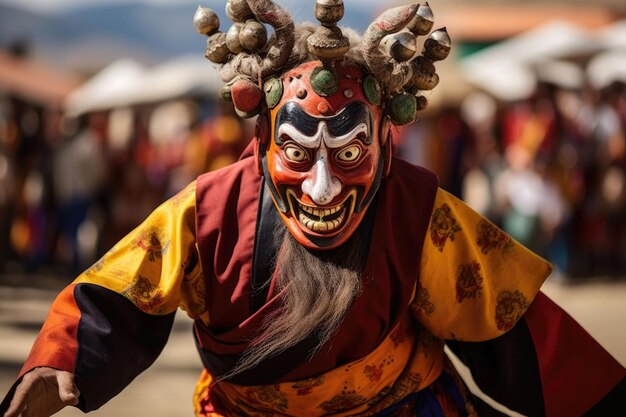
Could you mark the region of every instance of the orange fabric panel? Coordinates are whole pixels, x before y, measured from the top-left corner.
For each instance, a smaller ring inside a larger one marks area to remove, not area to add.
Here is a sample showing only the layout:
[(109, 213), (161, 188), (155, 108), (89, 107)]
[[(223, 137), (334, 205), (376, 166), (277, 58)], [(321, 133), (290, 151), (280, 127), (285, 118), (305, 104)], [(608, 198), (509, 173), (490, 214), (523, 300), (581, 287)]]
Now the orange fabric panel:
[(197, 417), (217, 417), (233, 415), (265, 416), (269, 413), (278, 416), (328, 416), (371, 415), (388, 407), (412, 393), (429, 386), (437, 379), (443, 368), (443, 342), (429, 334), (422, 328), (417, 327), (406, 317), (374, 351), (362, 359), (345, 365), (312, 378), (269, 385), (251, 386), (242, 386), (222, 381), (217, 381), (205, 370), (199, 380), (194, 398)]
[(58, 295), (53, 304), (46, 320), (19, 375), (20, 378), (26, 373), (36, 367), (45, 366), (73, 373), (78, 346), (77, 336), (79, 323), (81, 315), (73, 295), (75, 283), (67, 287)]

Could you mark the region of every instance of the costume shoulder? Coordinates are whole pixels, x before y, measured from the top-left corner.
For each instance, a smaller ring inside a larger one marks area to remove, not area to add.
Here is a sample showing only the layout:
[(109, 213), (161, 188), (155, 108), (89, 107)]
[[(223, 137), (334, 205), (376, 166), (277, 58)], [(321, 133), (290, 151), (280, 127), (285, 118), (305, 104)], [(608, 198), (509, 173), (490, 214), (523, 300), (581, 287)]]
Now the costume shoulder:
[(223, 168), (205, 173), (199, 176), (196, 181), (197, 183), (196, 191), (198, 195), (208, 192), (213, 192), (221, 190), (225, 191), (230, 190), (235, 191), (242, 188), (242, 186), (256, 183), (260, 183), (260, 177), (257, 172), (256, 167), (256, 162), (254, 156), (247, 156), (234, 163)]
[(241, 210), (246, 210), (257, 205), (261, 179), (257, 172), (254, 157), (245, 157), (233, 164), (220, 169), (202, 175), (197, 178), (196, 197), (196, 223), (199, 228), (198, 233), (200, 238), (210, 232), (220, 228), (224, 221), (230, 216), (238, 214)]
[(194, 224), (196, 182), (194, 181), (176, 195), (157, 207), (141, 224), (122, 239), (97, 262), (77, 278), (73, 284), (97, 285), (120, 294), (127, 298), (141, 310), (147, 313), (160, 315), (172, 313), (178, 308), (181, 302), (180, 287), (184, 280), (189, 278), (192, 269), (194, 277), (200, 274), (199, 270), (192, 267), (198, 263), (193, 260), (198, 256), (195, 252), (195, 222)]
[(430, 171), (421, 167), (413, 165), (399, 158), (393, 158), (389, 177), (390, 183), (396, 183), (412, 187), (418, 186), (432, 190), (436, 190), (439, 184), (438, 177)]
[(488, 340), (501, 335), (512, 328), (525, 313), (552, 269), (549, 263), (514, 240), (508, 235), (457, 198), (442, 189), (438, 189), (429, 224), (421, 259), (419, 284), (412, 308), (418, 320), (433, 334), (440, 338), (470, 341)]
[(262, 179), (258, 174), (255, 163), (255, 157), (246, 157), (231, 165), (203, 175), (197, 179), (196, 200), (196, 236), (203, 266), (209, 270), (213, 268), (213, 254), (220, 249), (220, 258), (225, 261), (231, 258), (234, 250), (243, 244), (247, 248), (253, 246), (259, 196)]

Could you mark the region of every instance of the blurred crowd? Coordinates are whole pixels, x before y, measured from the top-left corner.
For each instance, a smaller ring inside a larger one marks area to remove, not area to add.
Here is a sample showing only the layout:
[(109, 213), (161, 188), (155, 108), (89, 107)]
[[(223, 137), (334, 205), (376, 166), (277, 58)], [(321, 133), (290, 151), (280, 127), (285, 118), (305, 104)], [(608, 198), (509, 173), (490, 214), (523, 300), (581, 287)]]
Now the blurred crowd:
[(462, 198), (525, 245), (549, 259), (562, 277), (575, 278), (594, 276), (626, 276), (626, 83), (614, 82), (599, 90), (586, 84), (578, 88), (566, 88), (554, 83), (540, 82), (529, 98), (507, 102), (500, 102), (481, 92), (470, 93), (458, 107), (446, 108), (436, 116), (403, 132), (399, 151), (404, 158), (428, 167), (439, 174), (443, 187)]
[(211, 100), (182, 99), (156, 105), (85, 114), (71, 119), (63, 117), (59, 112), (39, 108), (12, 97), (2, 97), (0, 101), (0, 272), (49, 272), (75, 275), (88, 266), (139, 223), (156, 207), (202, 173), (235, 162), (251, 136), (250, 126), (236, 117), (230, 107)]
[[(45, 106), (14, 94), (0, 92), (0, 273), (48, 271), (74, 276), (96, 260), (164, 200), (173, 195), (200, 174), (233, 163), (254, 134), (254, 122), (237, 118), (230, 104), (216, 100), (214, 93), (182, 97), (151, 103), (68, 115), (61, 106)], [(596, 88), (586, 81), (576, 84), (544, 81), (538, 83), (531, 94), (515, 100), (501, 100), (475, 87), (458, 101), (441, 103), (421, 117), (419, 122), (397, 131), (395, 147), (398, 156), (438, 173), (443, 187), (461, 198), (533, 250), (550, 259), (562, 277), (626, 276), (626, 83), (617, 81)]]

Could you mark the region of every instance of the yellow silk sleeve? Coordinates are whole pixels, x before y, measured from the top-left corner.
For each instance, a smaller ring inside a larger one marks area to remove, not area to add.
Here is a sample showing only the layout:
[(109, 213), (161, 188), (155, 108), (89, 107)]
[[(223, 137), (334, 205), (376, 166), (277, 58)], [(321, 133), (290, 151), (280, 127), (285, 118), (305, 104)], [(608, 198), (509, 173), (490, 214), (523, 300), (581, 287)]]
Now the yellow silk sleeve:
[(204, 280), (198, 257), (195, 234), (195, 181), (178, 194), (161, 205), (149, 215), (145, 221), (120, 241), (97, 262), (78, 277), (75, 283), (87, 283), (99, 285), (121, 294), (134, 303), (138, 308), (147, 313), (160, 315), (172, 313), (180, 306), (193, 318), (197, 318), (204, 313)]
[(438, 189), (424, 244), (420, 268), (420, 276), (415, 297), (410, 307), (419, 322), (434, 335), (440, 338), (470, 341), (481, 341), (497, 337), (510, 329), (522, 317), (552, 269), (549, 263), (521, 245), (504, 232), (449, 193)]

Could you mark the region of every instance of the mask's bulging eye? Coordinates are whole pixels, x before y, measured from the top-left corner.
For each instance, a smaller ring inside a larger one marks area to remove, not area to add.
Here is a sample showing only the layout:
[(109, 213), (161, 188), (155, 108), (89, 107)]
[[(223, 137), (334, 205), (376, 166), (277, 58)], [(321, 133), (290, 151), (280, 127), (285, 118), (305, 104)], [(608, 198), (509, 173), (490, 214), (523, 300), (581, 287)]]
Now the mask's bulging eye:
[(283, 151), (286, 158), (290, 161), (298, 163), (308, 161), (308, 156), (306, 152), (298, 146), (292, 145), (287, 145)]
[(339, 162), (349, 163), (354, 162), (358, 160), (361, 154), (361, 148), (357, 145), (350, 145), (343, 149), (338, 152), (335, 157)]

